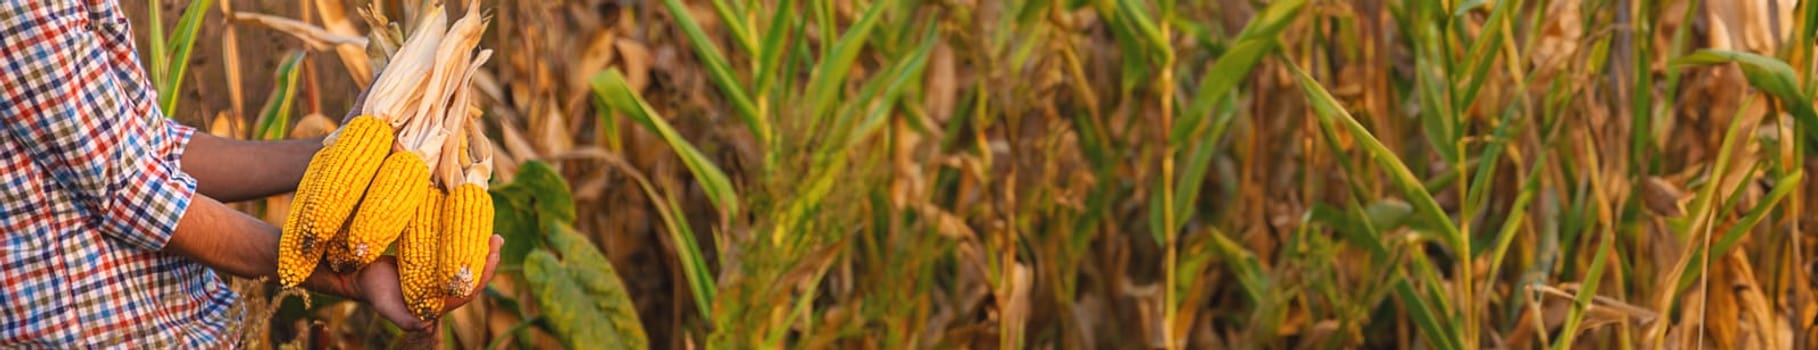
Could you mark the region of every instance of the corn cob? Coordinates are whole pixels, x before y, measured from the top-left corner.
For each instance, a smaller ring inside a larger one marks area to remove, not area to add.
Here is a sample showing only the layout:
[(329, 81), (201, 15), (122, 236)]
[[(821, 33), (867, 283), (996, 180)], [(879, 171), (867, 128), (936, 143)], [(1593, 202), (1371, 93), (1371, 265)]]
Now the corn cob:
[(279, 253), (280, 282), (287, 287), (293, 287), (309, 276), (327, 247), (326, 243), (345, 225), (354, 208), (373, 177), (394, 139), (391, 125), (370, 115), (355, 118), (325, 141), (325, 147), (314, 155), (297, 189), (294, 199), (299, 202), (286, 217)]
[[(356, 260), (353, 256), (353, 252), (347, 248), (348, 245), (347, 240), (350, 235), (347, 228), (353, 225), (350, 223), (337, 233), (327, 243), (326, 253), (323, 259), (329, 263), (329, 267), (331, 271), (339, 273), (351, 272), (353, 269), (350, 264), (345, 264), (335, 263), (338, 261), (347, 261)], [(356, 206), (356, 212), (358, 212), (360, 206)]]
[(429, 186), (429, 170), (422, 160), (412, 152), (394, 152), (384, 160), (362, 199), (345, 235), (336, 240), (337, 244), (331, 246), (329, 257), (330, 267), (337, 272), (347, 272), (357, 270), (375, 259), (397, 238), (411, 218), (397, 213), (413, 213), (423, 201), (425, 193), (422, 189)]
[(489, 251), (489, 241), (493, 227), (494, 207), (490, 196), (484, 188), (476, 184), (463, 184), (456, 187), (449, 193), (444, 212), (444, 230), (441, 254), (441, 271), (448, 295), (458, 297), (466, 296), (478, 288), (477, 284)]
[(442, 206), (447, 197), (439, 188), (432, 186), (423, 186), (423, 202), (415, 209), (398, 242), (399, 276), (404, 298), (410, 311), (422, 320), (437, 318), (442, 310), (445, 285), (439, 277), (439, 257), (443, 217)]

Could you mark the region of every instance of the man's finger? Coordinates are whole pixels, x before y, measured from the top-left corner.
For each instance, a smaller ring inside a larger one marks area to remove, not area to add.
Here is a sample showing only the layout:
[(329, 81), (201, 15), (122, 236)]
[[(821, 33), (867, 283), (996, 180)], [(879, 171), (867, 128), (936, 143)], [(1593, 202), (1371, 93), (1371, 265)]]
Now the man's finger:
[(445, 307), (444, 312), (450, 312), (470, 302), (482, 293), (483, 289), (487, 286), (494, 275), (495, 270), (500, 258), (499, 251), (503, 244), (503, 237), (495, 234), (490, 237), (489, 244), (489, 254), (482, 274), (478, 284), (479, 288), (475, 289), (470, 295), (459, 297), (449, 297), (445, 299)]
[(482, 286), (487, 285), (494, 275), (495, 269), (500, 260), (500, 251), (504, 243), (504, 240), (501, 235), (493, 234), (489, 241), (489, 253), (480, 284)]

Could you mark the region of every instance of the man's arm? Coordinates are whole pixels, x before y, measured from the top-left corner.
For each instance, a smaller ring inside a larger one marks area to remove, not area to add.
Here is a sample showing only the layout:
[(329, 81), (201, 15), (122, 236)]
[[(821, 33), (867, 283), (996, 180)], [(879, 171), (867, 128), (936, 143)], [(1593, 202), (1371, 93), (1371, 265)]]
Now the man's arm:
[[(176, 231), (163, 250), (180, 254), (229, 274), (246, 278), (275, 277), (280, 233), (279, 229), (241, 212), (232, 209), (209, 197), (199, 195), (192, 198), (190, 206), (180, 220)], [(358, 292), (344, 277), (331, 273), (314, 273), (303, 285), (306, 289), (348, 298), (358, 299)]]
[[(191, 202), (163, 251), (184, 256), (206, 265), (239, 277), (276, 279), (280, 230), (255, 218), (234, 210), (206, 196), (196, 195)], [(386, 256), (353, 273), (339, 274), (327, 270), (325, 265), (320, 266), (301, 286), (306, 289), (366, 302), (382, 315), (406, 330), (423, 330), (430, 327), (408, 311), (401, 292), (395, 260)], [(498, 251), (503, 239), (495, 235), (490, 242), (490, 254), (480, 282), (482, 286), (489, 282), (498, 261)], [(445, 302), (447, 312), (472, 300), (470, 296), (462, 298), (449, 298)]]
[(313, 155), (322, 148), (322, 138), (275, 141), (251, 141), (230, 139), (202, 133), (194, 133), (181, 160), (181, 169), (196, 179), (198, 193), (228, 202), (257, 199), (277, 194), (294, 191)]

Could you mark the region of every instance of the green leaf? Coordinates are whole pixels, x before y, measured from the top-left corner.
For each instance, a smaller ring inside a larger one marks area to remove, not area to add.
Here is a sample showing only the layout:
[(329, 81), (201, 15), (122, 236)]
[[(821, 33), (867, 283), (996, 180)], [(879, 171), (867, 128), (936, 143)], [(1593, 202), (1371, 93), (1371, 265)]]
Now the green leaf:
[[(292, 107), (298, 77), (300, 64), (306, 56), (306, 52), (297, 52), (287, 57), (278, 67), (276, 71), (272, 91), (255, 124), (253, 139), (262, 140), (281, 140), (287, 137), (290, 124)], [(169, 110), (165, 110), (167, 116), (171, 114)]]
[(1390, 180), (1399, 188), (1419, 213), (1442, 230), (1444, 240), (1462, 256), (1470, 256), (1468, 243), (1448, 215), (1402, 161), (1350, 115), (1329, 93), (1295, 64), (1288, 64), (1289, 69), (1294, 72), (1314, 109), (1322, 128), (1335, 129), (1342, 127), (1352, 135), (1364, 151), (1390, 176)]
[[(149, 34), (151, 43), (149, 47), (150, 53), (148, 57), (151, 65), (150, 69), (154, 86), (159, 89), (163, 89), (168, 79), (165, 75), (169, 65), (168, 61), (167, 44), (168, 40), (164, 31), (162, 17), (162, 0), (148, 0), (146, 4), (148, 12)], [(176, 93), (174, 92), (164, 91), (164, 93)]]
[(564, 223), (574, 223), (576, 215), (571, 191), (566, 181), (556, 170), (546, 163), (541, 161), (529, 161), (522, 164), (519, 168), (512, 183), (505, 185), (502, 190), (519, 190), (527, 192), (534, 199), (535, 209), (537, 213)]
[(771, 92), (771, 85), (776, 81), (776, 77), (782, 70), (780, 66), (786, 60), (785, 56), (799, 40), (788, 40), (796, 33), (796, 27), (791, 24), (796, 18), (795, 6), (796, 0), (781, 0), (774, 15), (771, 19), (769, 29), (765, 31), (764, 37), (759, 50), (758, 69), (754, 72), (755, 78), (754, 91), (761, 95)]
[[(1452, 17), (1461, 17), (1471, 10), (1480, 6), (1487, 1), (1483, 0), (1465, 0), (1465, 1), (1454, 6), (1452, 13)], [(1500, 1), (1499, 3), (1508, 2), (1506, 1)]]
[(495, 204), (494, 232), (504, 238), (504, 244), (500, 249), (500, 266), (521, 265), (529, 252), (542, 238), (538, 233), (539, 220), (530, 198), (521, 191), (504, 191), (496, 188), (488, 192)]
[(671, 197), (658, 192), (647, 179), (640, 175), (634, 175), (633, 177), (658, 214), (671, 239), (676, 245), (676, 253), (683, 266), (683, 274), (689, 286), (693, 302), (703, 319), (713, 319), (713, 311), (712, 304), (718, 291), (712, 272), (708, 269), (704, 256), (696, 242), (694, 233), (689, 225), (679, 204)]
[[(739, 117), (745, 122), (752, 133), (762, 141), (770, 140), (772, 131), (769, 121), (757, 119), (760, 115), (754, 102), (735, 76), (726, 58), (714, 44), (712, 39), (692, 16), (686, 5), (677, 0), (665, 0), (664, 2), (678, 26), (680, 26), (701, 62), (707, 69), (711, 80), (719, 87), (721, 92), (732, 104)], [(595, 74), (596, 94), (600, 74)]]
[(564, 225), (553, 225), (548, 232), (549, 245), (561, 253), (560, 257), (547, 250), (537, 250), (529, 254), (526, 261), (526, 277), (535, 293), (542, 315), (561, 340), (570, 348), (591, 347), (619, 349), (647, 348), (649, 344), (633, 303), (612, 266), (591, 243)]
[[(160, 106), (167, 116), (176, 116), (176, 104), (181, 93), (181, 88), (188, 60), (194, 45), (201, 22), (212, 5), (213, 0), (192, 1), (185, 10), (177, 25), (176, 31), (169, 39), (167, 51), (172, 55), (165, 62), (169, 65), (163, 86), (159, 86), (160, 94)], [(162, 24), (153, 24), (154, 27)]]
[(1797, 170), (1776, 180), (1775, 185), (1768, 195), (1763, 198), (1755, 208), (1751, 208), (1740, 221), (1726, 229), (1724, 233), (1711, 248), (1708, 254), (1703, 247), (1694, 246), (1692, 254), (1686, 266), (1688, 267), (1678, 282), (1677, 289), (1682, 291), (1694, 284), (1703, 273), (1703, 269), (1689, 267), (1703, 266), (1707, 256), (1722, 256), (1737, 244), (1744, 235), (1751, 231), (1788, 195), (1803, 183), (1803, 171)]
[(1594, 256), (1593, 260), (1572, 304), (1559, 338), (1549, 347), (1554, 350), (1562, 350), (1570, 347), (1578, 333), (1578, 327), (1588, 309), (1592, 300), (1596, 294), (1607, 259), (1615, 234), (1609, 232), (1605, 232)]
[(1450, 350), (1460, 349), (1457, 339), (1451, 337), (1452, 325), (1442, 323), (1434, 310), (1421, 298), (1408, 279), (1402, 278), (1395, 285), (1395, 294), (1409, 314), (1413, 318), (1421, 336), (1427, 340), (1435, 349)]
[(1239, 83), (1245, 78), (1264, 55), (1275, 50), (1275, 40), (1258, 40), (1238, 43), (1217, 60), (1201, 77), (1199, 88), (1192, 97), (1176, 128), (1172, 132), (1170, 141), (1176, 145), (1184, 144), (1199, 133), (1204, 120), (1212, 113), (1214, 105), (1220, 101)]
[(1261, 303), (1270, 298), (1269, 292), (1274, 287), (1267, 272), (1253, 253), (1244, 247), (1224, 236), (1222, 232), (1215, 228), (1206, 234), (1210, 237), (1210, 250), (1229, 266), (1236, 275), (1240, 286), (1246, 299), (1254, 304)]
[(886, 9), (892, 7), (894, 0), (883, 0), (871, 4), (861, 18), (850, 26), (847, 31), (839, 36), (829, 55), (813, 68), (807, 90), (808, 117), (815, 119), (826, 118), (844, 89), (847, 75), (856, 61), (861, 50), (865, 45), (871, 32), (876, 26)]
[[(1703, 49), (1672, 61), (1674, 65), (1699, 64), (1738, 63), (1750, 84), (1755, 87), (1776, 97), (1789, 112), (1795, 117), (1797, 129), (1806, 137), (1808, 142), (1818, 141), (1818, 112), (1810, 103), (1811, 99), (1799, 89), (1797, 75), (1791, 66), (1777, 59), (1750, 53), (1723, 50)], [(1818, 147), (1810, 144), (1804, 146), (1809, 148)]]
[(1150, 18), (1145, 8), (1136, 0), (1116, 0), (1117, 13), (1120, 17), (1125, 18), (1135, 33), (1140, 35), (1147, 47), (1159, 53), (1165, 53), (1170, 44), (1164, 36), (1154, 20)]
[[(1470, 51), (1470, 62), (1466, 65), (1469, 76), (1455, 78), (1466, 79), (1465, 92), (1460, 95), (1455, 95), (1452, 106), (1462, 110), (1470, 106), (1486, 81), (1490, 65), (1496, 61), (1498, 49), (1502, 47), (1505, 26), (1511, 13), (1519, 9), (1521, 0), (1503, 0), (1498, 2), (1484, 25), (1483, 32), (1472, 44)], [(1461, 14), (1470, 7), (1475, 7), (1477, 4), (1469, 4), (1458, 9)]]
[(1412, 209), (1404, 202), (1393, 200), (1383, 200), (1371, 204), (1361, 211), (1354, 208), (1343, 210), (1321, 203), (1315, 203), (1302, 220), (1306, 223), (1320, 223), (1339, 233), (1347, 243), (1366, 248), (1371, 254), (1373, 259), (1386, 259), (1389, 255), (1386, 247), (1377, 232), (1396, 228), (1411, 215)]
[(723, 23), (722, 27), (729, 31), (735, 44), (739, 45), (740, 49), (750, 53), (755, 53), (758, 47), (755, 35), (751, 33), (752, 27), (747, 23), (740, 10), (733, 7), (737, 4), (728, 4), (726, 0), (712, 0), (710, 3)]
[(512, 183), (494, 187), (489, 192), (494, 200), (495, 208), (494, 231), (505, 238), (505, 244), (501, 249), (501, 263), (511, 265), (520, 264), (536, 242), (543, 239), (539, 234), (539, 225), (548, 222), (572, 225), (576, 217), (571, 192), (566, 181), (547, 164), (540, 161), (529, 161), (520, 166)]
[(593, 93), (615, 111), (621, 112), (660, 137), (674, 149), (685, 165), (697, 178), (705, 193), (716, 205), (723, 215), (734, 215), (740, 212), (740, 203), (738, 195), (723, 171), (676, 131), (642, 99), (631, 91), (624, 79), (616, 70), (607, 70), (595, 75), (592, 80)]

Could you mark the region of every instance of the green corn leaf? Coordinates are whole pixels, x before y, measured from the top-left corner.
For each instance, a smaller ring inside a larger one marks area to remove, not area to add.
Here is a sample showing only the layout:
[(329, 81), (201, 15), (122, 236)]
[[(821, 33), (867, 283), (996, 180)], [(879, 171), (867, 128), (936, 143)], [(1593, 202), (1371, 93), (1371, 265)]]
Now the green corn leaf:
[(738, 8), (737, 4), (728, 4), (728, 0), (712, 0), (710, 3), (724, 24), (723, 28), (727, 29), (740, 49), (750, 53), (758, 53), (758, 41), (751, 31), (753, 27), (748, 24), (743, 15), (743, 10)]
[(763, 93), (771, 91), (772, 85), (776, 80), (777, 73), (782, 71), (780, 66), (787, 60), (786, 53), (792, 52), (791, 48), (796, 44), (797, 40), (790, 40), (795, 34), (797, 30), (796, 26), (792, 25), (796, 19), (796, 0), (781, 0), (759, 47), (759, 69), (754, 73), (756, 82), (753, 91)]
[[(1505, 25), (1511, 13), (1520, 8), (1522, 0), (1503, 0), (1498, 2), (1484, 25), (1482, 34), (1473, 42), (1470, 51), (1470, 62), (1466, 65), (1469, 76), (1459, 78), (1466, 83), (1464, 93), (1460, 95), (1454, 95), (1452, 106), (1461, 109), (1468, 108), (1476, 98), (1487, 78), (1487, 74), (1492, 63), (1496, 61), (1497, 56), (1496, 52), (1503, 42)], [(1461, 13), (1469, 7), (1460, 7)]]
[(171, 56), (165, 61), (168, 66), (168, 72), (164, 77), (163, 86), (159, 86), (160, 94), (160, 106), (167, 116), (177, 116), (176, 104), (181, 94), (181, 88), (185, 71), (203, 18), (212, 6), (213, 0), (201, 0), (190, 3), (177, 24), (176, 31), (169, 39), (167, 51)]
[(306, 52), (297, 52), (288, 56), (277, 68), (272, 91), (255, 124), (253, 139), (261, 140), (281, 140), (287, 137), (290, 124), (292, 105), (299, 73), (300, 64), (306, 56)]
[(1436, 349), (1447, 350), (1456, 350), (1461, 348), (1457, 339), (1450, 337), (1452, 325), (1441, 322), (1437, 313), (1421, 298), (1408, 279), (1402, 277), (1395, 285), (1395, 294), (1414, 321), (1422, 337)]
[(1602, 238), (1588, 271), (1579, 288), (1559, 337), (1550, 347), (1554, 350), (1564, 350), (1570, 347), (1578, 333), (1578, 328), (1592, 300), (1596, 294), (1612, 243), (1614, 239), (1614, 233), (1605, 232), (1601, 234)]
[[(1688, 267), (1703, 266), (1707, 256), (1722, 256), (1739, 243), (1741, 238), (1756, 227), (1776, 206), (1803, 183), (1803, 171), (1795, 171), (1776, 180), (1775, 185), (1768, 195), (1763, 198), (1756, 206), (1748, 211), (1741, 220), (1729, 227), (1711, 248), (1708, 255), (1702, 247), (1693, 247), (1693, 252), (1687, 265)], [(1677, 289), (1681, 292), (1693, 285), (1703, 273), (1703, 269), (1688, 268), (1677, 283)]]
[(594, 94), (613, 110), (624, 114), (660, 137), (674, 149), (690, 171), (694, 173), (707, 196), (714, 202), (724, 215), (735, 215), (740, 212), (739, 196), (722, 170), (692, 144), (679, 134), (640, 97), (632, 92), (622, 76), (615, 70), (607, 70), (595, 75), (591, 83)]
[[(1797, 130), (1806, 137), (1807, 142), (1818, 141), (1818, 112), (1810, 103), (1811, 99), (1799, 88), (1797, 75), (1791, 66), (1777, 59), (1745, 52), (1707, 49), (1703, 49), (1674, 60), (1673, 65), (1702, 64), (1714, 64), (1731, 62), (1738, 63), (1747, 79), (1751, 85), (1775, 97), (1795, 117)], [(1818, 147), (1810, 144), (1804, 146), (1808, 148)]]
[(682, 265), (684, 277), (688, 285), (696, 309), (704, 319), (713, 319), (714, 314), (713, 303), (718, 293), (718, 287), (695, 238), (695, 234), (685, 217), (685, 213), (678, 202), (670, 196), (660, 192), (644, 177), (632, 169), (626, 169), (651, 203), (671, 239), (676, 245), (676, 253)]
[(1294, 64), (1289, 64), (1290, 70), (1294, 72), (1309, 99), (1322, 128), (1331, 129), (1342, 127), (1352, 135), (1367, 154), (1390, 175), (1390, 179), (1415, 207), (1418, 213), (1437, 225), (1443, 234), (1442, 238), (1462, 256), (1470, 256), (1468, 242), (1438, 203), (1401, 160), (1342, 108), (1340, 103), (1335, 99), (1311, 77)]
[(1456, 4), (1451, 12), (1452, 17), (1462, 17), (1471, 10), (1481, 6), (1487, 1), (1485, 0), (1465, 0), (1464, 2)]
[[(148, 0), (145, 5), (148, 13), (149, 35), (151, 43), (149, 47), (150, 53), (149, 57), (153, 82), (155, 87), (163, 89), (168, 79), (166, 76), (169, 65), (168, 61), (167, 44), (168, 40), (163, 26), (162, 15), (162, 0)], [(177, 92), (165, 90), (161, 93), (174, 94)]]
[(1273, 2), (1258, 16), (1247, 24), (1237, 41), (1201, 76), (1198, 90), (1194, 94), (1172, 133), (1170, 142), (1179, 146), (1198, 132), (1203, 121), (1212, 111), (1215, 103), (1219, 102), (1238, 84), (1245, 78), (1264, 55), (1275, 50), (1277, 46), (1276, 37), (1284, 27), (1294, 20), (1298, 10), (1307, 0), (1284, 0)]
[[(1488, 142), (1485, 146), (1477, 160), (1477, 167), (1472, 174), (1472, 180), (1467, 186), (1465, 208), (1470, 208), (1474, 211), (1482, 210), (1487, 203), (1491, 184), (1507, 144), (1513, 136), (1514, 130), (1521, 126), (1526, 119), (1517, 119), (1518, 112), (1514, 111), (1514, 104), (1511, 104), (1510, 109), (1506, 110)], [(1468, 217), (1477, 213), (1464, 213)]]
[(1145, 8), (1136, 0), (1116, 0), (1117, 15), (1125, 19), (1131, 27), (1144, 41), (1144, 46), (1156, 53), (1166, 54), (1170, 44), (1161, 31), (1154, 20), (1150, 17)]
[(807, 111), (810, 118), (819, 119), (826, 117), (844, 88), (847, 76), (870, 35), (883, 15), (885, 9), (891, 8), (895, 0), (883, 0), (871, 4), (862, 17), (848, 28), (847, 32), (839, 36), (830, 53), (813, 69), (807, 89)]
[(675, 18), (676, 24), (682, 29), (695, 53), (707, 69), (711, 80), (719, 87), (721, 92), (731, 103), (740, 118), (760, 141), (771, 140), (773, 130), (769, 121), (757, 119), (761, 114), (747, 92), (734, 74), (726, 58), (690, 13), (687, 7), (678, 0), (664, 0), (665, 4)]
[(1219, 230), (1214, 229), (1207, 234), (1211, 240), (1211, 251), (1229, 266), (1237, 276), (1242, 291), (1247, 300), (1254, 304), (1258, 304), (1269, 298), (1269, 294), (1272, 287), (1267, 273), (1254, 254), (1242, 246), (1224, 236)]
[(892, 110), (906, 89), (922, 77), (922, 73), (936, 42), (935, 37), (936, 32), (934, 26), (929, 26), (922, 37), (922, 45), (907, 56), (900, 58), (881, 78), (872, 81), (883, 83), (880, 100), (867, 96), (859, 101), (876, 101), (876, 103), (862, 104), (864, 112), (862, 118), (852, 132), (855, 137), (848, 138), (843, 147), (850, 148), (867, 138), (881, 127), (887, 119), (887, 112)]

